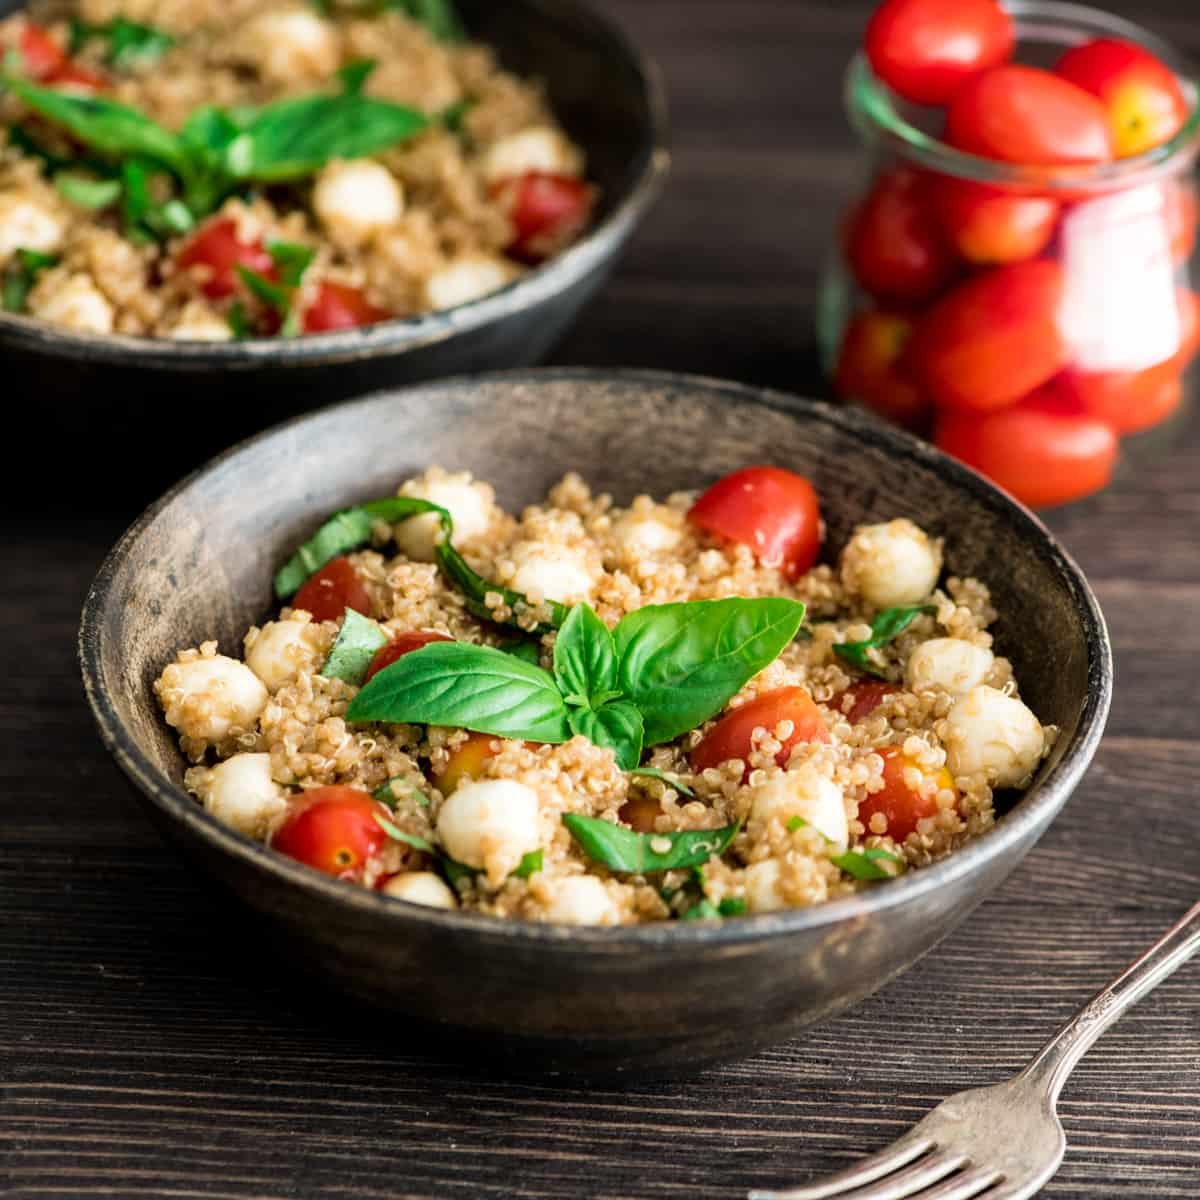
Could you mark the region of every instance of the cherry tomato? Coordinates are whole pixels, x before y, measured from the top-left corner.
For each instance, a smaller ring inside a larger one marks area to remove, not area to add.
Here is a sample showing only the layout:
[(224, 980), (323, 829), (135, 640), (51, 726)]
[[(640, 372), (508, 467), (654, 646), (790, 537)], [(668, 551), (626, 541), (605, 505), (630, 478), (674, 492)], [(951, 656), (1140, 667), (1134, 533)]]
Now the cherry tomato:
[(1068, 50), (1054, 68), (1058, 75), (1099, 98), (1107, 112), (1113, 148), (1117, 157), (1122, 158), (1143, 153), (1170, 140), (1186, 121), (1191, 108), (1176, 76), (1163, 62), (1146, 50), (1130, 42), (1114, 38), (1100, 38)]
[[(866, 827), (869, 833), (885, 833), (900, 844), (915, 831), (920, 820), (934, 816), (938, 813), (937, 792), (943, 789), (955, 790), (953, 780), (948, 770), (942, 768), (935, 772), (925, 772), (897, 746), (890, 746), (876, 751), (883, 759), (883, 790), (869, 794), (859, 807), (858, 818)], [(920, 782), (914, 787), (904, 778), (908, 769), (915, 769), (920, 774)], [(871, 819), (880, 813), (886, 820), (886, 830), (877, 830)]]
[(380, 671), (405, 655), (435, 642), (450, 642), (454, 639), (442, 633), (434, 631), (417, 631), (398, 634), (387, 644), (379, 649), (371, 660), (364, 677), (364, 684)]
[[(793, 722), (793, 732), (784, 740), (775, 760), (782, 767), (786, 767), (793, 747), (804, 742), (829, 742), (830, 736), (821, 712), (806, 689), (797, 686), (777, 689), (760, 695), (721, 717), (689, 755), (693, 770), (701, 771), (732, 759), (748, 760), (755, 729), (762, 728), (771, 733), (783, 721)], [(750, 771), (748, 763), (743, 778), (748, 778)]]
[(307, 610), (316, 621), (337, 620), (348, 607), (366, 616), (371, 616), (371, 605), (368, 592), (347, 558), (338, 556), (308, 578), (291, 600), (292, 607)]
[(108, 90), (108, 81), (98, 74), (85, 67), (69, 61), (45, 75), (43, 82), (48, 86), (86, 95)]
[(370, 325), (389, 319), (391, 314), (370, 303), (362, 292), (355, 288), (331, 282), (323, 282), (318, 285), (315, 296), (303, 312), (303, 328), (306, 333), (313, 333), (354, 328)]
[(284, 822), (274, 835), (271, 844), (277, 850), (321, 872), (344, 879), (354, 880), (360, 878), (370, 857), (380, 849), (388, 837), (376, 820), (376, 815), (387, 815), (382, 807), (365, 791), (342, 785), (330, 785), (308, 791), (293, 800)]
[(981, 71), (1004, 62), (1011, 56), (1015, 40), (1013, 20), (995, 0), (885, 0), (870, 19), (866, 34), (866, 53), (876, 75), (894, 91), (916, 104), (945, 105), (968, 79)]
[(880, 680), (859, 680), (852, 684), (843, 692), (834, 698), (832, 707), (843, 713), (850, 724), (856, 724), (870, 716), (888, 696), (902, 691), (897, 685)]
[(501, 740), (492, 735), (475, 733), (470, 735), (451, 752), (447, 764), (436, 778), (437, 788), (445, 795), (449, 795), (467, 779), (478, 777), (486, 760), (498, 753)]
[(571, 242), (587, 223), (594, 198), (593, 189), (583, 181), (571, 176), (535, 171), (498, 183), (492, 189), (492, 196), (505, 211), (513, 227), (514, 236), (506, 251), (513, 257), (534, 262), (551, 257)]
[(1198, 208), (1195, 186), (1190, 179), (1180, 179), (1163, 184), (1164, 212), (1173, 264), (1181, 265), (1190, 258), (1196, 242)]
[(820, 547), (821, 532), (819, 502), (814, 489), (806, 478), (784, 469), (758, 465), (739, 470), (719, 480), (701, 495), (688, 513), (688, 519), (707, 532), (750, 546), (763, 565), (781, 567), (789, 578), (798, 578), (815, 563)]
[(235, 222), (228, 218), (218, 218), (205, 224), (191, 236), (178, 253), (176, 261), (178, 267), (185, 270), (199, 266), (207, 268), (208, 274), (200, 289), (210, 298), (219, 299), (231, 296), (239, 283), (236, 268), (242, 266), (270, 278), (274, 276), (274, 262), (261, 241), (246, 242), (239, 239)]
[(1117, 436), (1109, 425), (1051, 388), (1038, 392), (1007, 409), (988, 413), (944, 413), (935, 430), (936, 446), (984, 474), (1025, 504), (1036, 507), (1050, 506), (1078, 499), (1103, 488), (1109, 481), (1118, 451)]
[(1111, 160), (1113, 154), (1107, 109), (1095, 96), (1067, 80), (1037, 67), (1006, 65), (991, 69), (969, 81), (955, 96), (948, 110), (945, 140), (960, 150), (990, 159), (1033, 165), (1097, 164)]
[(1039, 255), (1053, 236), (1060, 209), (1058, 201), (1045, 197), (1017, 194), (969, 180), (937, 176), (929, 179), (928, 194), (945, 238), (961, 258), (975, 265), (997, 265), (1023, 261)]
[(925, 194), (925, 177), (912, 169), (902, 168), (881, 176), (849, 221), (845, 240), (846, 258), (859, 284), (873, 295), (890, 301), (919, 302), (939, 292), (952, 278), (957, 267), (953, 255), (941, 235)]
[(57, 70), (66, 65), (67, 57), (64, 50), (47, 30), (40, 26), (30, 23), (25, 26), (21, 33), (18, 43), (18, 50), (26, 74), (35, 81), (42, 81), (48, 78)]
[(985, 411), (1009, 404), (1047, 382), (1068, 364), (1070, 348), (1060, 327), (1059, 312), (1063, 291), (1063, 272), (1058, 263), (1046, 259), (986, 269), (946, 295), (918, 321), (905, 356), (906, 365), (940, 407)]
[(859, 313), (848, 326), (843, 338), (834, 380), (836, 390), (844, 399), (854, 399), (893, 422), (913, 430), (920, 430), (925, 427), (931, 407), (924, 395), (902, 371), (900, 361), (913, 327), (913, 321), (907, 316), (881, 311)]

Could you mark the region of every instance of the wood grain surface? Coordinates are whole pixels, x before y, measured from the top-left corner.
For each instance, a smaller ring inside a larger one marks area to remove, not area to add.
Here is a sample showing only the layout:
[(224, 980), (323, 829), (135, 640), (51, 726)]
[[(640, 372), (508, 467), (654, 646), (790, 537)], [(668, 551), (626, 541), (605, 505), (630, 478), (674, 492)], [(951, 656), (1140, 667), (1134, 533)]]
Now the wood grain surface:
[[(1093, 581), (1112, 627), (1118, 687), (1110, 728), (1095, 766), (1055, 827), (1006, 886), (933, 955), (859, 1008), (801, 1040), (684, 1082), (616, 1090), (499, 1076), (409, 1039), (402, 1023), (347, 1014), (280, 972), (147, 826), (97, 741), (79, 689), (73, 643), (79, 604), (102, 555), (134, 513), (105, 502), (105, 466), (70, 485), (44, 476), (24, 511), (4, 511), (0, 627), (0, 1193), (17, 1197), (381, 1198), (524, 1197), (732, 1200), (750, 1187), (797, 1182), (884, 1144), (949, 1092), (1011, 1073), (1072, 1010), (1200, 895), (1200, 713), (1195, 698), (1200, 649), (1200, 434), (1194, 420), (1173, 447), (1096, 500), (1050, 518)], [(866, 17), (864, 0), (621, 0), (610, 7), (662, 64), (673, 104), (675, 171), (665, 196), (620, 270), (555, 359), (702, 371), (804, 392), (820, 388), (810, 337), (817, 270), (858, 159), (838, 106), (840, 72)], [(1200, 963), (1170, 979), (1094, 1048), (1061, 1099), (1071, 1149), (1047, 1197), (1200, 1197)], [(1196, 52), (1200, 47), (1196, 0), (1123, 0), (1120, 9)], [(39, 489), (73, 486), (70, 510), (48, 516)]]

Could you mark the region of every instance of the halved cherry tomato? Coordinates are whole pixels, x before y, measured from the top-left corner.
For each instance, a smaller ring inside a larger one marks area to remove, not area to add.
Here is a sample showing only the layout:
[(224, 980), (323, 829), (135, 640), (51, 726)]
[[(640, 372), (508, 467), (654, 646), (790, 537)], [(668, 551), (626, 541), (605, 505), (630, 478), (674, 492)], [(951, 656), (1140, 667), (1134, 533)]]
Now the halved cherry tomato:
[[(830, 736), (820, 710), (806, 689), (796, 686), (777, 689), (761, 695), (722, 716), (691, 752), (690, 761), (694, 770), (701, 771), (732, 759), (746, 760), (750, 753), (755, 729), (762, 728), (772, 733), (781, 722), (790, 721), (794, 727), (792, 733), (784, 739), (775, 761), (785, 768), (795, 745), (805, 742), (830, 742)], [(750, 769), (748, 763), (743, 778), (749, 777)]]
[(391, 314), (373, 305), (358, 288), (325, 281), (319, 284), (313, 299), (305, 309), (303, 315), (303, 330), (308, 333), (313, 333), (354, 328), (370, 325), (389, 319)]
[(1118, 438), (1106, 422), (1087, 412), (1051, 387), (1031, 395), (1012, 407), (989, 413), (946, 413), (940, 418), (935, 433), (936, 446), (981, 472), (1024, 503), (1038, 508), (1076, 500), (1101, 489), (1109, 482), (1118, 451)]
[(26, 74), (32, 79), (39, 82), (47, 79), (57, 70), (65, 66), (67, 59), (65, 51), (47, 30), (35, 24), (29, 23), (22, 30), (18, 43), (18, 51)]
[(859, 680), (849, 686), (845, 691), (834, 697), (832, 707), (844, 713), (849, 723), (853, 725), (870, 716), (888, 696), (902, 691), (897, 685), (880, 680)]
[(347, 557), (337, 557), (310, 576), (291, 600), (292, 607), (308, 611), (316, 621), (337, 620), (348, 607), (366, 616), (371, 616), (371, 605), (368, 592)]
[(586, 225), (594, 199), (594, 190), (585, 182), (572, 176), (533, 171), (498, 183), (492, 189), (492, 196), (506, 213), (513, 227), (514, 236), (506, 252), (524, 261), (540, 261), (550, 257), (565, 247)]
[(1113, 153), (1107, 109), (1095, 96), (1067, 80), (1040, 68), (1009, 64), (988, 70), (967, 82), (949, 104), (945, 140), (960, 150), (987, 158), (1030, 165), (1094, 164), (1111, 160)]
[(405, 655), (435, 642), (450, 642), (454, 639), (445, 634), (434, 631), (416, 631), (397, 634), (389, 643), (378, 650), (370, 662), (364, 677), (364, 684), (376, 674)]
[(475, 733), (470, 735), (450, 753), (447, 764), (435, 779), (438, 789), (445, 795), (450, 795), (465, 779), (475, 778), (481, 771), (484, 763), (498, 752), (502, 740), (492, 735)]
[(242, 266), (272, 279), (275, 272), (273, 260), (260, 239), (249, 242), (240, 240), (235, 222), (229, 218), (218, 218), (205, 224), (191, 236), (178, 253), (176, 261), (178, 267), (185, 270), (199, 266), (207, 268), (207, 276), (200, 289), (211, 299), (221, 299), (233, 294), (238, 284), (237, 267)]
[(912, 318), (883, 311), (872, 311), (857, 314), (848, 326), (842, 341), (834, 382), (839, 395), (846, 399), (854, 399), (893, 422), (913, 430), (923, 430), (930, 412), (930, 404), (924, 395), (901, 369), (900, 360), (913, 328)]
[(76, 63), (68, 61), (45, 76), (43, 82), (48, 86), (86, 95), (109, 90), (109, 84), (105, 78), (93, 71)]
[(272, 839), (271, 845), (277, 850), (319, 871), (339, 878), (353, 880), (361, 878), (368, 860), (383, 846), (387, 836), (375, 817), (387, 813), (366, 791), (342, 785), (330, 785), (311, 790), (295, 798), (291, 803), (287, 817)]
[(932, 175), (927, 191), (946, 240), (965, 261), (978, 265), (997, 265), (1023, 261), (1039, 255), (1053, 236), (1061, 206), (1056, 200), (1046, 197), (1017, 194), (970, 180)]
[(957, 266), (932, 214), (925, 193), (925, 177), (911, 169), (901, 168), (882, 175), (850, 219), (846, 232), (845, 246), (847, 261), (861, 286), (876, 297), (892, 301), (917, 302), (933, 296), (952, 279)]
[(1068, 50), (1054, 67), (1055, 73), (1100, 99), (1108, 115), (1112, 142), (1116, 156), (1122, 158), (1143, 153), (1170, 140), (1186, 121), (1191, 107), (1175, 74), (1159, 59), (1143, 48), (1123, 39), (1099, 38)]
[[(918, 821), (938, 814), (937, 792), (943, 789), (954, 790), (954, 783), (949, 771), (944, 768), (932, 773), (923, 772), (918, 765), (907, 757), (899, 746), (890, 746), (876, 751), (883, 759), (883, 790), (869, 794), (859, 807), (858, 818), (867, 828), (868, 833), (885, 833), (900, 844), (917, 828)], [(904, 777), (910, 768), (918, 771), (921, 780), (914, 788)], [(870, 819), (880, 813), (886, 820), (886, 830), (877, 830)]]
[(876, 75), (901, 96), (918, 104), (945, 105), (965, 82), (980, 71), (1009, 60), (1015, 41), (1014, 21), (995, 0), (885, 0), (873, 14), (866, 32), (866, 53)]
[(815, 490), (806, 478), (784, 469), (767, 466), (756, 466), (738, 470), (719, 480), (701, 495), (688, 513), (689, 520), (707, 532), (750, 546), (763, 565), (781, 567), (791, 579), (800, 576), (814, 564), (820, 549), (821, 525), (819, 502)]
[(1050, 380), (1069, 363), (1070, 349), (1059, 322), (1064, 283), (1061, 265), (1047, 259), (986, 269), (947, 294), (918, 320), (904, 362), (939, 407), (983, 411), (1008, 405)]

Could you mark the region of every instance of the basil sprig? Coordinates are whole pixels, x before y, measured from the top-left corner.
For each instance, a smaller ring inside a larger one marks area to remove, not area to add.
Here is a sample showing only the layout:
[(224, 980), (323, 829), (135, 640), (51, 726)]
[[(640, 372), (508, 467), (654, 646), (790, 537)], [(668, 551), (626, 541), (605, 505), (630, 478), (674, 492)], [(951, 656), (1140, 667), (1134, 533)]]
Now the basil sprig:
[[(737, 824), (714, 830), (688, 831), (663, 834), (640, 834), (602, 819), (568, 813), (563, 815), (563, 823), (589, 857), (616, 872), (638, 874), (702, 866), (711, 858), (724, 852), (738, 831)], [(669, 844), (666, 850), (658, 849), (664, 842)]]
[(339, 679), (355, 686), (360, 685), (376, 652), (390, 641), (389, 637), (377, 623), (347, 607), (342, 624), (326, 661), (320, 672), (323, 677)]
[(20, 313), (25, 311), (28, 296), (40, 272), (59, 263), (59, 256), (29, 249), (18, 249), (6, 268), (0, 283), (0, 307), (9, 312)]
[(869, 660), (868, 651), (872, 648), (886, 644), (902, 633), (920, 615), (934, 615), (937, 610), (936, 605), (916, 605), (890, 608), (881, 611), (871, 623), (871, 635), (868, 639), (858, 642), (835, 644), (833, 650), (841, 658), (863, 673), (879, 678), (885, 678), (884, 673)]

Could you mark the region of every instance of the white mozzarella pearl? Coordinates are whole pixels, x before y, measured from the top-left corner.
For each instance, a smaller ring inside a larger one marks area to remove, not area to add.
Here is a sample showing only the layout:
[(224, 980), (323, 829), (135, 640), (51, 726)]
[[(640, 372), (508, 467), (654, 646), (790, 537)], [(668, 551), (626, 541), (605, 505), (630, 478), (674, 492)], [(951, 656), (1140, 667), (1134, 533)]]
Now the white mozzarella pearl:
[(250, 730), (268, 701), (268, 690), (248, 666), (234, 659), (218, 655), (169, 664), (155, 686), (169, 723), (187, 737), (215, 742), (221, 741), (232, 729)]
[(671, 550), (678, 544), (681, 535), (678, 529), (656, 517), (627, 514), (616, 522), (613, 528), (616, 539), (627, 552), (638, 557), (651, 557)]
[[(453, 544), (457, 547), (487, 531), (494, 511), (494, 494), (489, 485), (474, 481), (468, 472), (434, 477), (425, 476), (405, 483), (400, 490), (401, 495), (424, 499), (439, 505), (449, 511), (454, 527)], [(395, 527), (395, 541), (400, 551), (412, 560), (430, 562), (435, 560), (435, 548), (441, 537), (441, 524), (436, 514), (429, 513), (406, 520)]]
[(752, 912), (765, 912), (774, 911), (788, 907), (779, 889), (780, 863), (774, 859), (768, 859), (749, 866), (745, 874), (745, 891), (748, 910)]
[(457, 909), (458, 900), (455, 894), (440, 877), (431, 872), (410, 872), (395, 876), (387, 881), (381, 889), (383, 894), (415, 904), (444, 909)]
[(187, 305), (167, 335), (172, 340), (185, 341), (218, 342), (232, 340), (233, 331), (227, 320), (215, 312), (202, 302), (194, 301)]
[(833, 846), (844, 849), (850, 839), (842, 789), (808, 763), (797, 769), (776, 775), (754, 789), (752, 813), (762, 823), (773, 817), (786, 821), (792, 817), (799, 817), (826, 837)]
[(520, 865), (521, 859), (540, 845), (541, 831), (537, 795), (531, 788), (512, 779), (463, 782), (444, 802), (437, 818), (437, 833), (449, 856), (462, 864), (486, 872), (489, 882), (497, 886)]
[(497, 141), (483, 155), (481, 166), (485, 179), (490, 183), (517, 177), (530, 172), (573, 175), (578, 174), (580, 166), (577, 154), (567, 139), (551, 126), (541, 125), (531, 127)]
[(867, 603), (879, 609), (916, 604), (928, 598), (936, 585), (941, 566), (940, 556), (935, 545), (921, 529), (908, 519), (900, 518), (887, 523), (859, 527), (844, 550), (842, 557), (842, 581), (850, 591), (861, 595)]
[(1037, 718), (1023, 702), (994, 688), (985, 685), (976, 687), (958, 700), (947, 715), (944, 741), (949, 771), (956, 777), (983, 774), (993, 787), (1020, 787), (1026, 784), (1039, 763), (1045, 744), (1044, 732)]
[(40, 318), (82, 333), (109, 334), (113, 332), (115, 316), (111, 303), (87, 275), (72, 275), (47, 294), (34, 293), (30, 305), (31, 312)]
[(263, 840), (271, 823), (287, 807), (283, 789), (272, 779), (269, 753), (243, 753), (234, 756), (216, 765), (206, 773), (198, 789), (200, 798), (207, 811), (230, 828), (258, 840)]
[(572, 604), (589, 598), (596, 584), (596, 580), (583, 555), (574, 548), (556, 543), (526, 542), (515, 545), (510, 553), (516, 568), (512, 577), (512, 587), (532, 599), (550, 599), (566, 604)]
[(281, 84), (294, 83), (296, 77), (320, 78), (330, 76), (337, 69), (340, 55), (337, 37), (331, 24), (309, 9), (296, 8), (281, 11), (265, 12), (251, 21), (245, 32), (244, 43), (247, 58), (267, 81)]
[(511, 281), (515, 274), (511, 265), (500, 259), (480, 254), (467, 254), (453, 260), (436, 271), (427, 278), (424, 285), (425, 301), (431, 310), (445, 310), (473, 301), (498, 290)]
[(379, 230), (390, 228), (398, 223), (404, 211), (404, 195), (401, 185), (383, 165), (368, 159), (359, 159), (351, 161), (336, 161), (323, 168), (313, 190), (313, 208), (323, 225), (332, 232), (358, 241)]
[(0, 193), (0, 264), (6, 263), (18, 250), (23, 249), (46, 253), (56, 250), (61, 244), (64, 232), (64, 223), (56, 214), (20, 194)]
[(245, 657), (246, 664), (273, 693), (294, 680), (302, 670), (315, 666), (318, 650), (319, 628), (312, 623), (293, 620), (266, 623), (252, 640), (248, 636)]
[(956, 696), (963, 695), (983, 682), (991, 670), (995, 658), (990, 650), (958, 638), (935, 638), (923, 643), (914, 650), (906, 667), (905, 681), (913, 691), (940, 689)]
[(601, 880), (593, 876), (571, 876), (551, 883), (552, 898), (543, 915), (547, 921), (579, 925), (603, 925), (617, 923), (617, 911), (606, 888)]

